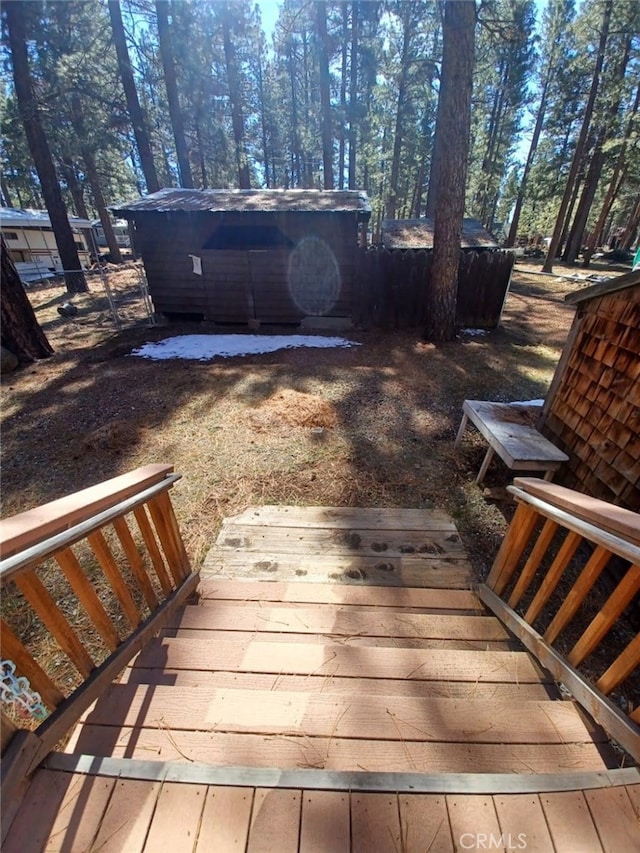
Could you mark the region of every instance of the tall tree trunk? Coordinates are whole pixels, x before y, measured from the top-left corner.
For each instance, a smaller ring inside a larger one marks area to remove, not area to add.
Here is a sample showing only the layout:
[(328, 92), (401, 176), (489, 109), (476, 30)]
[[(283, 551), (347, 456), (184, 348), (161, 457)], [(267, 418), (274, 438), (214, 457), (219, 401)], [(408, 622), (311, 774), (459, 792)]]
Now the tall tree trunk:
[(244, 121), (241, 97), (241, 89), (237, 66), (235, 50), (231, 36), (230, 25), (230, 13), (228, 3), (223, 3), (222, 10), (223, 43), (231, 108), (232, 124), (235, 145), (236, 161), (238, 173), (238, 184), (240, 189), (249, 189), (251, 185), (249, 164), (245, 145), (244, 132)]
[(179, 99), (174, 57), (169, 19), (169, 0), (156, 0), (155, 4), (157, 19), (160, 51), (164, 74), (171, 123), (175, 142), (181, 186), (185, 188), (193, 188), (193, 181), (190, 167), (189, 154), (185, 134), (183, 117)]
[[(631, 113), (628, 118), (620, 149), (597, 222), (587, 241), (587, 250), (591, 254), (596, 248), (620, 184), (619, 179), (623, 171), (627, 148), (634, 124), (635, 117), (640, 107), (640, 85), (638, 85), (634, 102)], [(585, 259), (587, 267), (590, 255)]]
[(331, 110), (327, 28), (326, 23), (326, 2), (316, 2), (316, 11), (319, 45), (319, 60), (320, 92), (322, 124), (323, 176), (323, 183), (325, 191), (334, 189), (333, 166), (333, 148)]
[(640, 223), (640, 196), (636, 201), (621, 239), (620, 244), (621, 249), (629, 251), (635, 243)]
[(146, 124), (139, 101), (132, 70), (121, 13), (119, 0), (108, 0), (108, 6), (118, 63), (118, 67), (123, 86), (129, 115), (133, 129), (141, 165), (147, 188), (147, 192), (152, 193), (160, 189)]
[(295, 62), (293, 45), (291, 40), (288, 45), (289, 72), (292, 104), (292, 149), (291, 186), (296, 187), (302, 185), (301, 163), (300, 140), (298, 109), (295, 79)]
[(106, 239), (111, 262), (117, 264), (124, 262), (117, 242), (111, 220), (106, 205), (100, 184), (100, 180), (93, 152), (88, 143), (81, 100), (77, 93), (73, 93), (71, 100), (71, 116), (75, 133), (78, 138), (82, 155), (85, 165), (87, 177), (92, 193), (95, 205)]
[[(257, 66), (258, 73), (257, 77), (258, 81), (258, 93), (260, 108), (261, 135), (265, 182), (267, 188), (271, 188), (272, 184), (270, 177), (270, 154), (268, 145), (267, 124), (266, 115), (264, 78), (262, 62), (262, 55), (258, 51), (258, 68)], [(275, 173), (273, 176), (273, 187), (276, 185)]]
[(433, 263), (429, 296), (429, 314), (426, 335), (433, 340), (452, 340), (455, 334), (457, 286), (471, 123), (471, 104), (475, 50), (476, 9), (474, 0), (460, 0), (445, 4), (443, 35), (443, 56), (436, 136), (447, 141), (447, 156), (442, 158), (439, 166), (436, 196)]
[(78, 180), (74, 164), (70, 158), (66, 157), (60, 163), (61, 170), (70, 192), (73, 199), (76, 215), (81, 218), (90, 219), (85, 203), (83, 189)]
[[(606, 141), (613, 133), (622, 98), (622, 90), (620, 86), (604, 114), (585, 181), (583, 189), (571, 230), (566, 251), (566, 260), (568, 264), (573, 265), (581, 248), (587, 222), (606, 158), (606, 154), (602, 147)], [(622, 85), (624, 79), (631, 51), (631, 38), (627, 37), (625, 47), (616, 76)]]
[(531, 140), (523, 174), (518, 191), (506, 246), (511, 247), (515, 245), (519, 222), (530, 172), (537, 149), (546, 112), (547, 94), (552, 74), (552, 67), (549, 63), (540, 101), (533, 134)]
[(2, 287), (0, 291), (0, 325), (2, 345), (15, 354), (20, 361), (27, 362), (51, 356), (53, 350), (37, 321), (35, 314), (3, 238), (0, 245)]
[(357, 104), (358, 68), (358, 2), (354, 0), (352, 4), (350, 66), (349, 113), (349, 170), (348, 185), (350, 190), (356, 189), (356, 155), (357, 133), (357, 119), (356, 108)]
[(583, 121), (570, 168), (565, 189), (558, 213), (554, 230), (543, 268), (543, 272), (552, 272), (554, 262), (560, 243), (561, 235), (568, 205), (574, 188), (574, 184), (583, 155), (584, 148), (589, 131), (600, 80), (609, 30), (613, 0), (606, 0), (604, 7), (603, 20), (597, 57), (588, 100), (585, 109)]
[(5, 180), (4, 175), (0, 179), (0, 188), (2, 193), (3, 199), (3, 204), (10, 208), (14, 207), (11, 197), (10, 192)]
[(8, 28), (13, 68), (14, 82), (19, 111), (32, 158), (37, 171), (59, 254), (64, 270), (68, 292), (85, 292), (88, 288), (81, 266), (73, 233), (68, 218), (48, 143), (41, 123), (29, 67), (25, 13), (27, 5), (18, 1), (5, 4), (6, 20)]
[(340, 100), (339, 145), (338, 168), (338, 186), (340, 190), (344, 189), (346, 136), (347, 106), (346, 96), (347, 90), (347, 64), (348, 42), (348, 5), (345, 1), (341, 3), (342, 13), (341, 67)]
[(398, 88), (398, 97), (395, 122), (393, 151), (386, 214), (387, 218), (392, 219), (396, 218), (398, 198), (398, 185), (403, 137), (403, 121), (406, 104), (405, 105), (408, 71), (408, 61), (411, 36), (411, 4), (405, 3), (403, 9), (403, 44), (400, 62), (400, 74)]

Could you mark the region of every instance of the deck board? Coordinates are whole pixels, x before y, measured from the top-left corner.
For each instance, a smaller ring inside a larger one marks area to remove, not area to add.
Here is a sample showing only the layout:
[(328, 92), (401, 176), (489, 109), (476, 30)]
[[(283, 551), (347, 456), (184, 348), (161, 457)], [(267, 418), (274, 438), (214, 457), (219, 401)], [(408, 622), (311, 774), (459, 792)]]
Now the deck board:
[(602, 849), (599, 839), (598, 834), (582, 791), (542, 794), (540, 798), (546, 821), (556, 850), (581, 850), (599, 853)]
[(320, 791), (306, 791), (302, 797), (299, 853), (330, 853), (349, 850), (350, 844), (350, 804), (348, 792)]
[(454, 853), (454, 849), (445, 797), (437, 795), (417, 795), (402, 795), (398, 797), (403, 843), (403, 850), (407, 853)]
[(301, 792), (281, 789), (256, 789), (254, 799), (247, 849), (247, 853), (295, 853), (298, 849), (301, 802)]
[(597, 828), (601, 843), (605, 853), (617, 853), (624, 850), (637, 850), (640, 845), (640, 826), (639, 817), (633, 807), (631, 800), (624, 787), (618, 788), (609, 788), (584, 792), (590, 813)]
[(187, 785), (171, 782), (164, 782), (158, 795), (156, 806), (144, 849), (146, 853), (165, 853), (169, 850), (192, 850), (196, 842), (208, 787), (201, 785)]
[(216, 542), (207, 555), (202, 568), (202, 577), (221, 576), (227, 578), (262, 579), (329, 583), (457, 589), (468, 589), (473, 577), (461, 538), (450, 518), (441, 511), (406, 509), (377, 509), (302, 507), (250, 507), (238, 516), (225, 519)]
[(284, 608), (246, 604), (241, 610), (221, 604), (214, 608), (188, 606), (173, 615), (168, 624), (168, 628), (175, 628), (210, 631), (260, 631), (272, 633), (292, 632), (299, 634), (328, 634), (341, 636), (456, 639), (478, 640), (487, 642), (510, 639), (509, 632), (496, 617), (431, 615), (366, 611), (319, 610), (308, 607)]
[(249, 832), (251, 813), (253, 802), (253, 790), (248, 788), (209, 786), (206, 796), (195, 853), (209, 853), (214, 850), (218, 853), (245, 853)]
[(510, 845), (521, 850), (526, 843), (526, 850), (536, 853), (546, 853), (553, 850), (553, 844), (538, 794), (515, 795), (497, 796), (493, 798), (503, 838), (510, 839)]
[(256, 704), (254, 691), (221, 688), (217, 689), (194, 688), (185, 693), (164, 685), (151, 687), (118, 684), (112, 686), (95, 708), (86, 714), (86, 721), (94, 725), (121, 725), (155, 729), (159, 721), (172, 731), (219, 731), (274, 735), (285, 733), (315, 737), (461, 743), (559, 743), (590, 742), (591, 736), (580, 714), (570, 702), (520, 701), (518, 714), (514, 716), (512, 701), (382, 696), (348, 696), (321, 694), (275, 692), (264, 693)]
[(196, 672), (167, 669), (163, 670), (138, 668), (127, 669), (121, 683), (160, 685), (164, 684), (188, 688), (197, 687), (217, 687), (238, 688), (268, 691), (283, 691), (352, 694), (387, 695), (421, 697), (467, 698), (516, 700), (560, 698), (560, 694), (555, 685), (548, 683), (516, 683), (431, 681), (427, 683), (409, 680), (373, 678), (343, 678), (339, 676), (305, 675), (301, 676), (222, 672)]
[(85, 725), (79, 729), (70, 747), (80, 753), (161, 761), (200, 761), (219, 766), (225, 765), (290, 768), (318, 768), (338, 771), (359, 770), (371, 772), (481, 773), (502, 772), (530, 774), (535, 773), (602, 771), (605, 767), (599, 746), (593, 743), (545, 744), (484, 743), (478, 744), (460, 743), (412, 742), (357, 739), (312, 737), (305, 735), (281, 734), (276, 736), (215, 732), (173, 731), (159, 724), (154, 728)]
[(203, 604), (209, 601), (236, 601), (243, 604), (250, 601), (261, 601), (277, 603), (281, 606), (285, 603), (338, 605), (343, 608), (349, 606), (361, 606), (399, 609), (403, 612), (409, 608), (428, 609), (435, 608), (468, 610), (486, 613), (485, 607), (475, 593), (469, 589), (459, 590), (404, 587), (381, 588), (373, 586), (333, 585), (309, 582), (254, 581), (245, 579), (223, 580), (212, 577), (203, 577), (199, 586), (199, 594)]
[(419, 680), (514, 683), (537, 683), (549, 680), (526, 652), (435, 649), (418, 649), (346, 646), (339, 643), (280, 643), (272, 641), (250, 642), (201, 640), (168, 638), (151, 641), (133, 663), (133, 667), (183, 669), (193, 671), (216, 671), (305, 675), (339, 675), (343, 677), (365, 677)]
[(117, 781), (93, 846), (95, 850), (101, 853), (119, 853), (125, 849), (128, 853), (138, 853), (143, 850), (161, 787), (159, 783), (149, 782), (142, 780), (127, 779)]

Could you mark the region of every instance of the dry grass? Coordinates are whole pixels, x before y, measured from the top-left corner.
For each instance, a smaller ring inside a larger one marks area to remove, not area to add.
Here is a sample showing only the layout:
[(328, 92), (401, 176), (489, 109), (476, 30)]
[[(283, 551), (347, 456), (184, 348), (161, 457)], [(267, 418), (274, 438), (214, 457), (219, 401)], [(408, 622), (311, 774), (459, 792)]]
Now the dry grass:
[[(464, 398), (510, 401), (544, 397), (574, 313), (562, 300), (576, 282), (517, 269), (500, 330), (482, 337), (466, 337), (444, 345), (424, 344), (417, 332), (360, 332), (352, 335), (361, 345), (348, 349), (294, 350), (201, 363), (172, 360), (155, 362), (128, 356), (135, 345), (183, 332), (208, 331), (201, 326), (148, 327), (135, 269), (109, 274), (125, 329), (117, 334), (99, 280), (92, 280), (90, 293), (75, 300), (81, 310), (75, 320), (62, 319), (55, 309), (67, 297), (61, 286), (49, 285), (29, 291), (35, 310), (57, 354), (2, 379), (2, 515), (15, 513), (150, 462), (170, 461), (184, 477), (174, 490), (173, 499), (191, 560), (199, 566), (225, 518), (252, 504), (281, 504), (444, 508), (455, 518), (479, 578), (486, 575), (507, 525), (510, 505), (489, 503), (473, 481), (486, 450), (483, 441), (469, 430), (459, 453), (452, 447)], [(505, 486), (512, 474), (497, 461), (490, 467), (487, 486)], [(16, 605), (11, 616), (21, 621), (25, 612)]]

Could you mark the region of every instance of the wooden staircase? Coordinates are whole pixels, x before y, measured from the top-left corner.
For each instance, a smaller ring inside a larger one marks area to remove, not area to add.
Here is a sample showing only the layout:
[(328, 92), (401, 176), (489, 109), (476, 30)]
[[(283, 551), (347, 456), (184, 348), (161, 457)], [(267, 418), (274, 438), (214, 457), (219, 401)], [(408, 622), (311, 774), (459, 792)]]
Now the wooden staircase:
[(562, 700), (552, 680), (512, 639), (497, 619), (487, 613), (473, 592), (297, 583), (208, 580), (201, 584), (200, 601), (177, 612), (166, 629), (136, 657), (121, 683), (113, 684), (86, 715), (66, 751), (85, 754), (147, 760), (288, 769), (311, 768), (336, 771), (431, 773), (550, 773), (560, 769), (599, 771), (614, 766), (604, 733), (589, 723), (572, 702)]
[[(471, 569), (455, 525), (444, 513), (410, 510), (268, 507), (250, 508), (225, 524), (206, 562), (197, 593), (186, 599), (170, 598), (152, 637), (148, 631), (118, 679), (94, 692), (63, 751), (48, 753), (18, 806), (3, 851), (244, 851), (248, 853), (448, 851), (492, 849), (636, 851), (640, 810), (640, 778), (636, 768), (623, 769), (607, 735), (482, 601), (495, 594), (470, 588)], [(505, 579), (524, 549), (524, 536), (502, 551), (495, 570)], [(185, 566), (175, 591), (189, 595), (195, 587)], [(46, 728), (36, 756), (62, 723)], [(175, 541), (166, 534), (166, 550), (180, 554)], [(51, 719), (67, 714), (64, 703)]]

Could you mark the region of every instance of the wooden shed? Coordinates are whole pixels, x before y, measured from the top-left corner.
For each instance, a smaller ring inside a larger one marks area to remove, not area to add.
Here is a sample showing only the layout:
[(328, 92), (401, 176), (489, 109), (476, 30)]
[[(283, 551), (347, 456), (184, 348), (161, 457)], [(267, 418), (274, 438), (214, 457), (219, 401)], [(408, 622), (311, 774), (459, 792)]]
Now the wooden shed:
[(640, 507), (640, 270), (570, 293), (565, 300), (576, 305), (576, 315), (543, 408), (540, 430), (570, 457), (557, 479), (568, 487), (637, 511)]
[(371, 208), (366, 194), (355, 191), (284, 190), (202, 190), (164, 189), (147, 197), (112, 208), (115, 214), (133, 222), (135, 245), (144, 262), (150, 292), (156, 311), (171, 317), (189, 317), (225, 323), (297, 323), (306, 316), (345, 317), (351, 316), (352, 288), (358, 243), (364, 239)]

